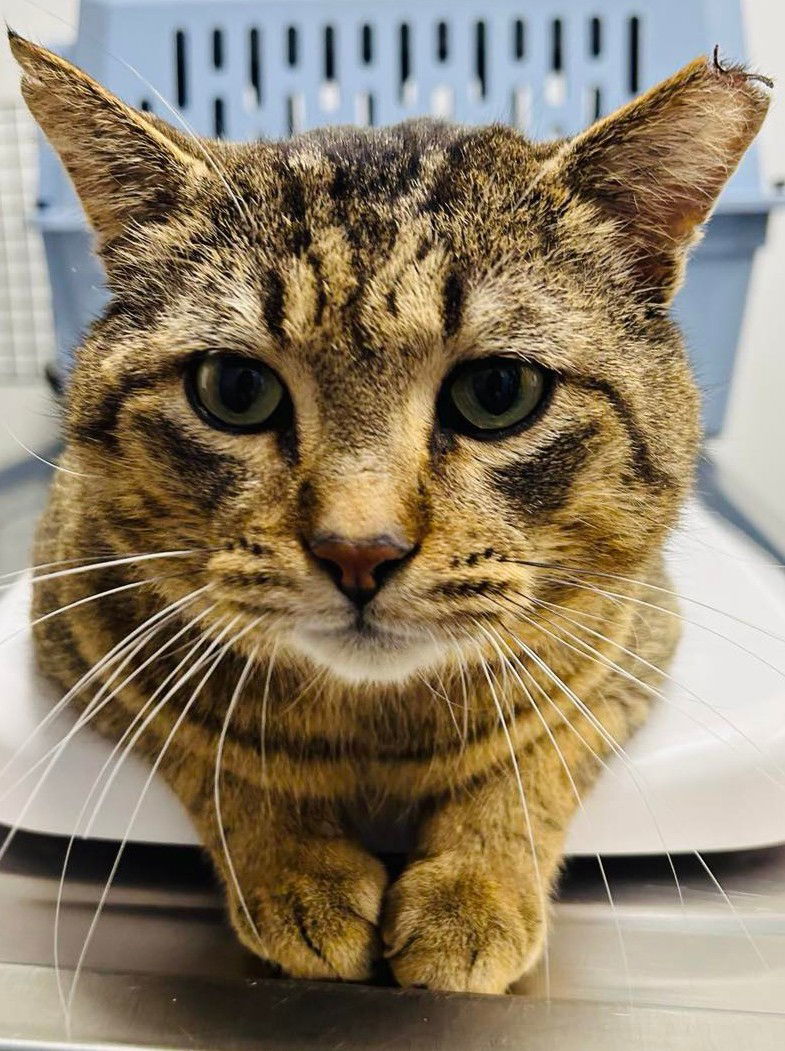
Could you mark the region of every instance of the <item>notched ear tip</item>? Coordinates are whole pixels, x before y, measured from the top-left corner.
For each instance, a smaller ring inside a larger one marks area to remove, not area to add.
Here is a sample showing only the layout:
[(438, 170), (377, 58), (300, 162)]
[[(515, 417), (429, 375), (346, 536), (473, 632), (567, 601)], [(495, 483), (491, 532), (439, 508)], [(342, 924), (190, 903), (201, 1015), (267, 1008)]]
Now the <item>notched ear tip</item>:
[[(715, 44), (708, 66), (712, 73), (721, 78), (727, 78), (732, 81), (754, 85), (760, 84), (771, 91), (774, 87), (774, 80), (760, 73), (751, 72), (742, 64), (726, 64), (721, 61), (719, 44)], [(759, 90), (759, 94), (762, 100), (768, 101), (769, 95)]]

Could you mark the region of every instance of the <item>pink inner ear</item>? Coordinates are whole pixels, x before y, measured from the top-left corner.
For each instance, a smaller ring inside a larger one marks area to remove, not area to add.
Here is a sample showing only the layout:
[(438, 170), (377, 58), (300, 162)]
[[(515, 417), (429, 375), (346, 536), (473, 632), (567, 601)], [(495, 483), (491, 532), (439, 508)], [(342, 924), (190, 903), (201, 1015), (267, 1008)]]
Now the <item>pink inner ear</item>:
[(646, 287), (656, 284), (672, 286), (681, 270), (683, 253), (693, 240), (698, 226), (708, 217), (721, 191), (756, 134), (768, 109), (769, 97), (761, 80), (737, 68), (726, 69), (701, 58), (591, 128), (567, 145), (555, 162), (556, 170), (578, 196), (594, 200), (605, 213), (619, 220), (622, 234), (635, 249)]

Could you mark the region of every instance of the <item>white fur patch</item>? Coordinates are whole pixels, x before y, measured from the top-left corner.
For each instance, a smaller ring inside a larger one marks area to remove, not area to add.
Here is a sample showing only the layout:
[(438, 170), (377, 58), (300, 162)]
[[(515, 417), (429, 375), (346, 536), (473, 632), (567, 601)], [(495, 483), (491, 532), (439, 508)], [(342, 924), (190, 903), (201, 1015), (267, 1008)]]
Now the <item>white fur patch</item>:
[(308, 625), (294, 630), (288, 640), (293, 649), (306, 656), (317, 665), (326, 667), (338, 678), (350, 683), (402, 683), (417, 673), (442, 663), (447, 653), (447, 644), (424, 634), (409, 634), (380, 630), (371, 635), (365, 635), (352, 628), (330, 631)]

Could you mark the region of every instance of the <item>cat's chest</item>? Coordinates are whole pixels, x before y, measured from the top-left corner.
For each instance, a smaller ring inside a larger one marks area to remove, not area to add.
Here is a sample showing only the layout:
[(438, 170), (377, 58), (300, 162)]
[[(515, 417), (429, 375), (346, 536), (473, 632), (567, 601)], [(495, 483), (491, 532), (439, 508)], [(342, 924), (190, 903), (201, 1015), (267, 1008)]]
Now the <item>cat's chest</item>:
[(354, 834), (359, 841), (368, 850), (375, 855), (394, 854), (409, 854), (415, 847), (421, 807), (409, 804), (404, 806), (399, 799), (376, 800), (365, 797), (356, 797), (347, 807), (346, 816)]

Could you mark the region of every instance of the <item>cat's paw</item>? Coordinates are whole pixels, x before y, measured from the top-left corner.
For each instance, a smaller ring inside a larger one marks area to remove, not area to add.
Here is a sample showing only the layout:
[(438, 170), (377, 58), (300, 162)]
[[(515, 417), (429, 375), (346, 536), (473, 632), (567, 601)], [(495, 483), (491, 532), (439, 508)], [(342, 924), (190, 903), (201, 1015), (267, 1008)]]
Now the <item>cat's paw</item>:
[(251, 929), (245, 911), (232, 894), (231, 906), (232, 920), (241, 940), (254, 952), (277, 965), (290, 976), (311, 979), (367, 980), (382, 952), (378, 928), (383, 895), (388, 881), (386, 869), (378, 860), (350, 842), (336, 839), (302, 844), (300, 848), (287, 852), (285, 861), (274, 862), (245, 898), (256, 929)]
[(541, 953), (545, 930), (539, 896), (510, 878), (499, 878), (490, 867), (475, 861), (464, 861), (456, 855), (441, 855), (413, 863), (387, 893), (383, 924), (384, 952), (400, 985), (423, 986), (431, 989), (501, 994), (535, 963)]

